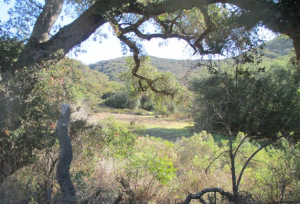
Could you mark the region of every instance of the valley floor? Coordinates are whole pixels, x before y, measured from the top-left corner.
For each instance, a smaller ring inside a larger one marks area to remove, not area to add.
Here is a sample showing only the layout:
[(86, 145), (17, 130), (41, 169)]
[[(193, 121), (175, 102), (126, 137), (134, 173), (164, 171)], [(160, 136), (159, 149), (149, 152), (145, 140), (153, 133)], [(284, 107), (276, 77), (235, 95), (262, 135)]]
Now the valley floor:
[(95, 124), (101, 120), (106, 119), (104, 118), (112, 117), (116, 120), (121, 122), (128, 123), (134, 122), (145, 127), (145, 135), (153, 136), (156, 137), (160, 137), (167, 140), (174, 141), (182, 137), (183, 136), (188, 137), (193, 134), (191, 131), (192, 123), (187, 121), (179, 120), (174, 120), (170, 119), (151, 116), (134, 115), (128, 114), (120, 114), (105, 112), (97, 113), (90, 116), (88, 120), (89, 123)]

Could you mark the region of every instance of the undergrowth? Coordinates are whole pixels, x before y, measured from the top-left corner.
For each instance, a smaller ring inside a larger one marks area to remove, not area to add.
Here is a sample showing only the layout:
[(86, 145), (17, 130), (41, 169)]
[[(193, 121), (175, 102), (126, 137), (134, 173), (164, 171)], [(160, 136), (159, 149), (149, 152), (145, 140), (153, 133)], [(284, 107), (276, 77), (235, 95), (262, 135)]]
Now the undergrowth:
[[(133, 124), (126, 125), (111, 119), (100, 121), (98, 126), (88, 128), (83, 122), (76, 124), (76, 128), (71, 130), (74, 155), (71, 172), (79, 203), (93, 203), (114, 204), (118, 203), (147, 204), (160, 204), (175, 203), (184, 200), (189, 193), (194, 193), (209, 187), (218, 187), (231, 192), (231, 178), (228, 153), (228, 140), (219, 138), (216, 142), (213, 136), (205, 132), (198, 133), (188, 138), (183, 137), (174, 142), (167, 141), (161, 138), (138, 136), (142, 128)], [(299, 144), (294, 145), (284, 139), (277, 144), (259, 152), (246, 169), (240, 188), (242, 192), (248, 192), (254, 202), (272, 203), (281, 200), (299, 200), (300, 188), (300, 177)], [(28, 203), (59, 203), (60, 197), (60, 191), (55, 178), (55, 166), (59, 155), (57, 145), (50, 151), (41, 153), (35, 164), (20, 170), (8, 179), (0, 188), (0, 203), (16, 203), (27, 199)], [(254, 152), (260, 145), (246, 140), (239, 149), (236, 161), (236, 171), (240, 172), (242, 165), (252, 152)], [(236, 148), (245, 135), (241, 133), (233, 140), (233, 147)], [(51, 202), (47, 202), (47, 196), (51, 195)]]

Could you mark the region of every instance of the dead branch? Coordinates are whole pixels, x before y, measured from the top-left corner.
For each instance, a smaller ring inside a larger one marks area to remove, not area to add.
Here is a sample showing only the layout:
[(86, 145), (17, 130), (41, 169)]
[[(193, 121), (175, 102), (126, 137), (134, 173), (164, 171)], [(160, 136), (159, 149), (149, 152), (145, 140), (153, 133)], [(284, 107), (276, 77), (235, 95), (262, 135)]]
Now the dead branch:
[(224, 197), (229, 201), (234, 201), (236, 200), (232, 194), (223, 190), (224, 189), (218, 188), (207, 188), (195, 194), (189, 194), (186, 198), (182, 203), (177, 203), (180, 204), (190, 204), (191, 201), (194, 200), (198, 199), (202, 204), (207, 204), (207, 202), (202, 198), (205, 194), (210, 193), (218, 193), (223, 197)]

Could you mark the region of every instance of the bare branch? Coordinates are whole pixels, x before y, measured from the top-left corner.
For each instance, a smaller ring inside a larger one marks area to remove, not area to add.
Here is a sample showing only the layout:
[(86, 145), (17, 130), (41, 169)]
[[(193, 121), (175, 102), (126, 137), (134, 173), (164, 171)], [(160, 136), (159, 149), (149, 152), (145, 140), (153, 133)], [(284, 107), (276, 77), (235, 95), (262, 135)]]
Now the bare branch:
[(245, 136), (236, 148), (234, 154), (234, 158), (235, 158), (238, 151), (241, 146), (249, 136), (247, 136), (249, 135)]
[(232, 185), (233, 195), (236, 199), (238, 196), (239, 185), (238, 187), (237, 183), (236, 176), (235, 159), (233, 153), (233, 141), (232, 137), (234, 136), (230, 135), (229, 136), (229, 144), (230, 152), (229, 150), (230, 164), (231, 173)]
[(136, 46), (135, 43), (131, 42), (129, 39), (122, 35), (118, 36), (120, 40), (129, 46), (133, 52), (134, 53), (133, 58), (135, 62), (135, 66), (132, 71), (132, 74), (136, 77), (142, 80), (146, 81), (150, 88), (153, 92), (166, 95), (170, 95), (173, 98), (175, 94), (175, 92), (169, 92), (166, 90), (158, 90), (154, 85), (154, 84), (156, 81), (157, 80), (152, 80), (143, 76), (138, 74), (137, 71), (138, 73), (141, 64), (141, 60), (139, 58), (139, 50)]
[(211, 165), (219, 158), (224, 154), (228, 152), (229, 151), (225, 151), (221, 153), (218, 155), (218, 156), (213, 159), (213, 160), (208, 166), (205, 170), (206, 175), (207, 173), (207, 172)]
[(124, 35), (127, 33), (132, 31), (130, 30), (138, 30), (138, 25), (140, 25), (145, 21), (149, 18), (148, 17), (144, 17), (137, 22), (137, 24), (133, 25), (127, 27), (127, 29), (122, 29), (120, 25), (116, 24), (117, 23), (112, 17), (111, 22), (112, 26), (115, 30), (115, 33), (118, 33), (117, 37), (130, 48), (133, 53), (133, 57), (135, 64), (134, 68), (132, 70), (132, 74), (139, 79), (139, 84), (142, 89), (142, 91), (146, 91), (146, 88), (142, 86), (142, 81), (145, 81), (148, 85), (151, 90), (156, 93), (167, 95), (171, 96), (173, 98), (176, 92), (177, 91), (171, 92), (170, 92), (166, 90), (161, 90), (157, 89), (154, 85), (157, 80), (158, 79), (152, 80), (139, 74), (138, 73), (139, 70), (141, 65), (141, 61), (139, 57), (140, 53), (140, 51), (135, 42), (133, 42), (128, 38)]
[(263, 145), (259, 148), (248, 158), (243, 167), (240, 173), (238, 178), (237, 185), (238, 186), (240, 185), (241, 179), (245, 170), (252, 159), (257, 153), (268, 146), (282, 138), (286, 136), (282, 136), (280, 137), (279, 137), (270, 141)]
[[(176, 22), (180, 17), (180, 13), (174, 18), (170, 20), (169, 19), (165, 20), (161, 20), (157, 17), (153, 17), (158, 24), (163, 28), (161, 33), (144, 34), (139, 30), (139, 26), (141, 26), (146, 21), (150, 20), (150, 16), (145, 15), (139, 19), (135, 24), (131, 24), (124, 28), (121, 26), (125, 24), (119, 24), (115, 18), (111, 16), (110, 20), (117, 28), (116, 33), (121, 33), (124, 35), (130, 33), (134, 33), (138, 37), (145, 40), (150, 40), (154, 38), (159, 38), (163, 39), (176, 38), (183, 40), (189, 45), (193, 48), (195, 55), (198, 51), (201, 54), (220, 54), (221, 50), (213, 50), (205, 49), (201, 43), (213, 30), (213, 25), (208, 14), (207, 8), (201, 6), (200, 9), (203, 13), (207, 28), (200, 34), (198, 38), (193, 34), (189, 34), (185, 33), (183, 28)], [(180, 32), (175, 32), (174, 27), (175, 25), (179, 28)]]
[(191, 201), (194, 200), (198, 199), (202, 204), (207, 204), (203, 199), (202, 197), (206, 194), (209, 193), (218, 193), (222, 196), (224, 197), (229, 201), (235, 201), (235, 199), (233, 195), (231, 193), (227, 192), (220, 188), (207, 188), (195, 194), (190, 194), (186, 197), (185, 201), (184, 201), (178, 204), (190, 204)]

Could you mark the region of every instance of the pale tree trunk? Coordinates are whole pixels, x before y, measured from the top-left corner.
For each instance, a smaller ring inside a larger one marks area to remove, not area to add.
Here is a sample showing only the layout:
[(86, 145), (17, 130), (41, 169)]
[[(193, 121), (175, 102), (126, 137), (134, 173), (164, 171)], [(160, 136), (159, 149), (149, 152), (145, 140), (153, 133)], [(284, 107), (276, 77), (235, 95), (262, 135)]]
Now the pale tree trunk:
[(92, 6), (85, 11), (75, 20), (70, 24), (63, 27), (54, 35), (49, 40), (49, 34), (52, 27), (61, 11), (64, 0), (49, 0), (44, 7), (35, 24), (31, 37), (13, 67), (13, 71), (27, 67), (31, 68), (35, 67), (43, 66), (45, 62), (56, 62), (60, 60), (73, 48), (89, 38), (97, 29), (107, 22), (105, 15), (109, 11), (122, 7), (123, 1), (119, 0), (114, 2), (98, 1)]
[(73, 156), (71, 141), (68, 134), (68, 125), (70, 118), (70, 114), (71, 114), (69, 105), (61, 105), (61, 109), (62, 115), (57, 124), (56, 131), (57, 137), (59, 141), (60, 149), (60, 154), (58, 163), (57, 168), (57, 180), (60, 186), (63, 198), (63, 203), (66, 204), (75, 204), (76, 202), (76, 195), (74, 186), (72, 182), (69, 170)]

